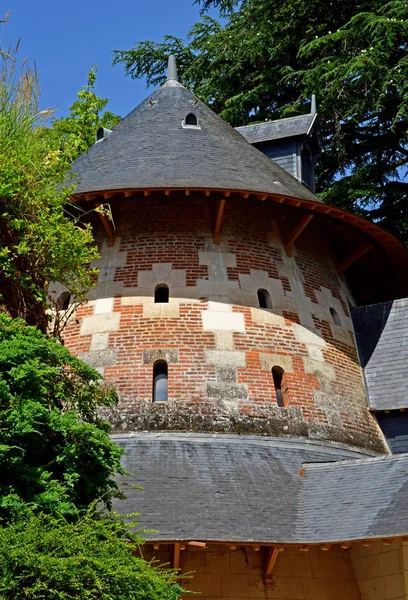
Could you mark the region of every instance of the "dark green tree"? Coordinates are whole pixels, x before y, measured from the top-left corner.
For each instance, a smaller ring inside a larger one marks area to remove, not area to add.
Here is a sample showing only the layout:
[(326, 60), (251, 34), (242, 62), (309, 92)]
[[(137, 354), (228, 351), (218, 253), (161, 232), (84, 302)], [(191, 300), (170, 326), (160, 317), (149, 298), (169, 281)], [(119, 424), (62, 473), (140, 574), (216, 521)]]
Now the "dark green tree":
[(132, 534), (117, 515), (98, 515), (91, 507), (74, 526), (59, 515), (36, 515), (29, 513), (27, 518), (0, 530), (0, 597), (5, 600), (112, 600), (113, 598), (131, 600), (177, 600), (183, 590), (175, 581), (175, 571), (160, 569), (133, 554), (139, 550), (140, 538)]
[(113, 497), (122, 497), (114, 478), (118, 474), (124, 474), (120, 462), (123, 452), (109, 437), (109, 423), (98, 415), (99, 410), (116, 404), (117, 396), (114, 390), (105, 386), (99, 373), (71, 355), (63, 345), (43, 334), (37, 328), (27, 326), (23, 321), (0, 314), (0, 525), (14, 519), (27, 509), (49, 513), (58, 513), (74, 520), (93, 501), (100, 499), (108, 508)]
[[(146, 41), (137, 42), (131, 50), (114, 50), (114, 63), (123, 64), (126, 73), (134, 78), (145, 77), (148, 84), (158, 85), (164, 81), (166, 58), (171, 53), (176, 55), (182, 82), (234, 126), (300, 114), (309, 111), (311, 94), (316, 93), (326, 149), (318, 175), (318, 190), (325, 200), (378, 221), (407, 239), (408, 212), (406, 172), (408, 152), (407, 127), (408, 122), (407, 101), (408, 60), (407, 55), (408, 25), (408, 4), (400, 0), (385, 3), (380, 0), (242, 0), (198, 0), (204, 16), (190, 30), (187, 40), (166, 35), (161, 43)], [(205, 13), (210, 8), (217, 8), (223, 20), (218, 21)]]

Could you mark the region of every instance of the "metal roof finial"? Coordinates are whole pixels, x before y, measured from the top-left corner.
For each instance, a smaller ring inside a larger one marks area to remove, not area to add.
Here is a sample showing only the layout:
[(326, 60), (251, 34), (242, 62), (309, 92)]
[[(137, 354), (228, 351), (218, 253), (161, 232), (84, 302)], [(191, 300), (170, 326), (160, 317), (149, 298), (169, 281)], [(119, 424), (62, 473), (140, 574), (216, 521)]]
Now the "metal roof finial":
[(315, 94), (312, 94), (311, 101), (311, 114), (316, 114), (317, 112), (317, 105), (316, 98)]
[(176, 60), (174, 55), (170, 55), (168, 59), (167, 81), (173, 81), (171, 80), (177, 81), (177, 69)]

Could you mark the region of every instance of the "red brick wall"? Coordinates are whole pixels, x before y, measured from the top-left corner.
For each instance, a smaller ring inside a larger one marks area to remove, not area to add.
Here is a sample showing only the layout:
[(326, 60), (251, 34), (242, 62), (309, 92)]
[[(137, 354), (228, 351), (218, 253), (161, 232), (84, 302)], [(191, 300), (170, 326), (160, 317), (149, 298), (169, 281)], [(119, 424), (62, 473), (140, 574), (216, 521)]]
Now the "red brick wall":
[[(113, 209), (120, 243), (116, 256), (126, 252), (126, 261), (117, 266), (112, 280), (96, 288), (96, 296), (110, 284), (115, 291), (113, 313), (120, 313), (119, 326), (107, 331), (109, 360), (98, 364), (98, 355), (91, 347), (94, 332), (81, 334), (81, 323), (93, 314), (95, 302), (80, 308), (66, 331), (65, 343), (74, 352), (102, 369), (106, 378), (114, 383), (121, 398), (121, 405), (112, 418), (117, 430), (146, 428), (244, 432), (278, 435), (316, 437), (379, 450), (384, 448), (377, 426), (367, 410), (362, 376), (349, 323), (345, 288), (330, 259), (330, 247), (318, 231), (306, 231), (297, 242), (292, 263), (286, 259), (275, 223), (276, 206), (245, 200), (227, 202), (220, 246), (214, 246), (212, 240), (213, 206), (208, 198), (180, 197), (125, 199)], [(191, 289), (192, 297), (180, 297), (175, 313), (158, 319), (149, 312), (152, 298), (138, 300), (139, 272), (151, 272), (157, 263), (171, 263), (173, 271), (185, 270), (185, 289)], [(263, 322), (258, 317), (261, 311), (256, 306), (256, 287), (240, 300), (242, 276), (250, 276), (253, 270), (267, 273), (273, 284), (282, 283), (282, 298), (293, 304), (269, 312), (277, 315), (277, 321)], [(173, 352), (169, 365), (169, 402), (152, 404), (152, 381), (153, 363), (145, 360), (145, 351), (153, 350)], [(233, 306), (226, 316), (242, 314), (245, 328), (241, 331), (204, 330), (202, 313), (207, 313), (215, 300)], [(289, 358), (291, 367), (284, 374), (285, 408), (278, 408), (269, 362), (276, 355)], [(215, 276), (233, 285), (233, 300), (200, 295), (199, 281), (211, 281)], [(340, 303), (337, 309), (343, 312), (344, 336), (331, 324), (327, 306), (320, 305), (322, 289)], [(217, 271), (200, 262), (200, 254), (206, 251), (234, 255), (236, 264)], [(297, 333), (303, 328), (321, 335), (324, 342), (315, 348), (302, 341)], [(291, 267), (303, 286), (304, 296), (299, 299), (288, 271)], [(303, 306), (317, 313), (310, 315), (310, 326), (303, 323), (304, 316), (295, 306)], [(232, 365), (221, 363), (228, 352), (232, 353)], [(207, 352), (218, 351), (216, 359), (210, 361)], [(226, 347), (219, 339), (219, 334), (228, 340)], [(130, 294), (132, 303), (126, 300)]]

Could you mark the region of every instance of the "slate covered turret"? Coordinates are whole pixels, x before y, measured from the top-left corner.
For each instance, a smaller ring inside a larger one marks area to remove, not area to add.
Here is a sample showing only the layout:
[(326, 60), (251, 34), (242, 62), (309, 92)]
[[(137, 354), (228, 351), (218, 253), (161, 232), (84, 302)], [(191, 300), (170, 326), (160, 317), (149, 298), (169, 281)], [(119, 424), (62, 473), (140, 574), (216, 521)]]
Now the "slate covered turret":
[[(65, 344), (114, 383), (121, 399), (118, 408), (110, 413), (116, 440), (126, 449), (125, 465), (133, 475), (127, 478), (144, 486), (144, 492), (126, 488), (128, 499), (116, 507), (124, 513), (141, 510), (142, 527), (160, 530), (147, 535), (152, 553), (196, 574), (190, 585), (206, 598), (329, 598), (335, 577), (337, 598), (358, 598), (364, 576), (352, 570), (359, 553), (349, 554), (350, 547), (365, 539), (399, 538), (408, 534), (408, 509), (404, 492), (408, 461), (387, 456), (388, 446), (374, 417), (369, 411), (349, 307), (379, 300), (391, 300), (405, 292), (407, 282), (408, 252), (394, 237), (375, 224), (324, 203), (305, 186), (254, 147), (177, 81), (175, 62), (171, 59), (168, 80), (72, 165), (80, 180), (73, 199), (87, 206), (103, 205), (91, 218), (101, 253), (97, 286), (66, 329)], [(376, 542), (379, 556), (385, 548)]]

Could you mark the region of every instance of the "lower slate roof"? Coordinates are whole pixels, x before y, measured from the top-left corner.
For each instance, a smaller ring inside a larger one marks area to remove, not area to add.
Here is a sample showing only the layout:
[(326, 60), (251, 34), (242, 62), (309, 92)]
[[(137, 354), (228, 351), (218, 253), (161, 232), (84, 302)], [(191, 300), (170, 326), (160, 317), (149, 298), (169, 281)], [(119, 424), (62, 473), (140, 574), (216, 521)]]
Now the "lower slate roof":
[(313, 543), (396, 536), (408, 534), (408, 455), (371, 458), (372, 454), (350, 450), (327, 442), (250, 436), (177, 433), (136, 433), (128, 435), (115, 435), (114, 439), (126, 452), (123, 462), (126, 469), (134, 474), (123, 478), (125, 482), (143, 486), (143, 490), (125, 487), (126, 500), (115, 502), (114, 508), (123, 514), (141, 512), (141, 527), (159, 531), (145, 535), (147, 540), (162, 541), (192, 540), (271, 543)]
[(370, 405), (374, 410), (389, 410), (403, 408), (408, 408), (407, 370), (408, 362), (408, 298), (352, 309), (352, 316), (361, 363), (364, 370)]

